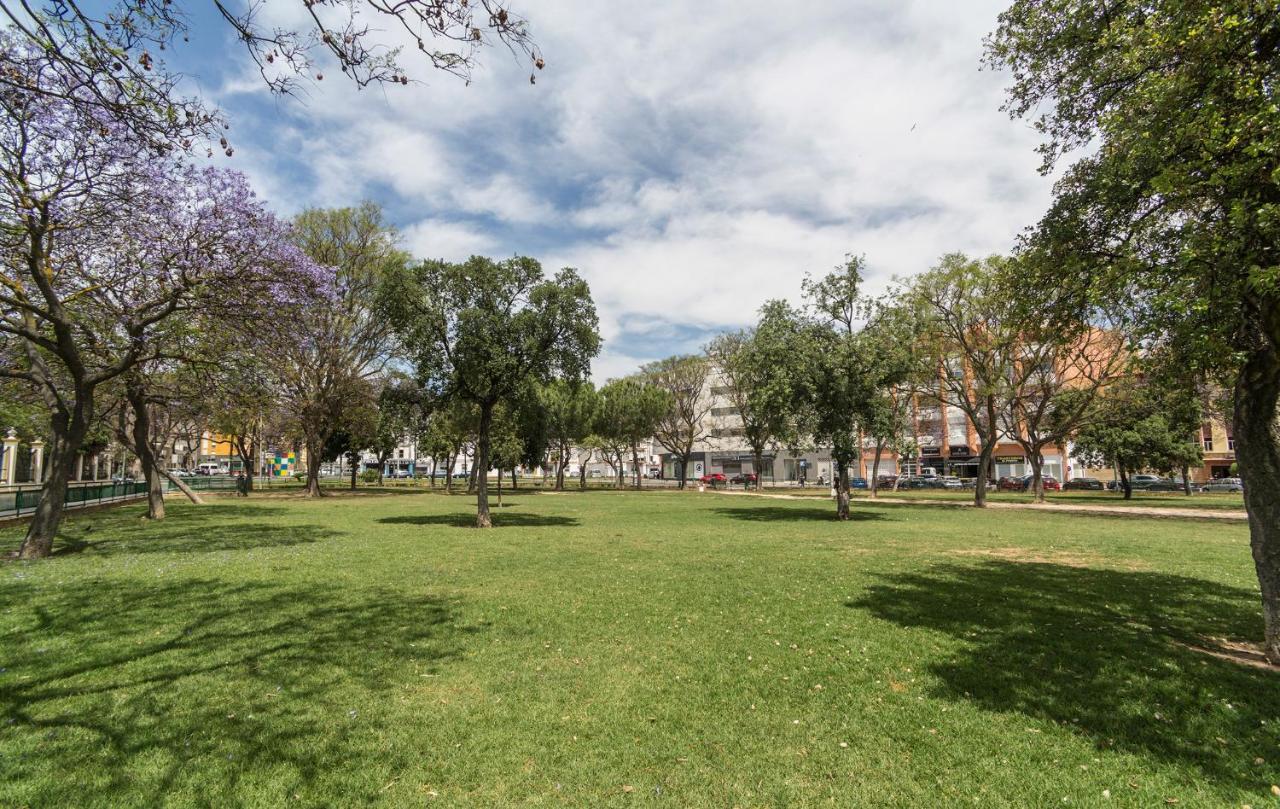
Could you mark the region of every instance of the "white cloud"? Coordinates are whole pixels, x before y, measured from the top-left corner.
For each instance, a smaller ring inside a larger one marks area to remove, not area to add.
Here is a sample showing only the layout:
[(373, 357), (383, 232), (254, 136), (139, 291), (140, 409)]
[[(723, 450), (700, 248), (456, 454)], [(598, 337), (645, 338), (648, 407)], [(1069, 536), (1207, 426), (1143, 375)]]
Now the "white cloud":
[(463, 260), (473, 255), (486, 253), (494, 247), (495, 243), (491, 236), (471, 226), (455, 222), (429, 219), (417, 222), (403, 229), (401, 235), (403, 246), (417, 257), (458, 261)]
[[(629, 7), (558, 0), (515, 9), (529, 16), (549, 63), (535, 87), (527, 84), (528, 65), (492, 48), (470, 87), (443, 75), (424, 76), (429, 85), (362, 92), (336, 77), (314, 88), (298, 129), (238, 146), (261, 185), (294, 204), (348, 204), (367, 196), (381, 201), (403, 226), (407, 246), (423, 255), (459, 258), (472, 252), (532, 251), (549, 267), (578, 266), (592, 284), (608, 345), (596, 375), (617, 376), (652, 353), (668, 331), (675, 351), (680, 323), (703, 329), (742, 325), (771, 297), (797, 297), (804, 272), (825, 272), (851, 251), (867, 255), (872, 289), (929, 267), (944, 251), (1008, 251), (1018, 231), (1036, 219), (1049, 199), (1049, 181), (1035, 173), (1034, 132), (998, 111), (1005, 76), (978, 70), (982, 36), (994, 26), (1002, 0), (960, 2), (819, 0), (790, 15), (765, 0), (709, 0), (699, 5), (667, 0)], [(231, 82), (227, 96), (240, 132), (257, 131), (267, 123), (236, 107), (244, 85)], [(270, 169), (281, 144), (306, 153), (306, 169)]]

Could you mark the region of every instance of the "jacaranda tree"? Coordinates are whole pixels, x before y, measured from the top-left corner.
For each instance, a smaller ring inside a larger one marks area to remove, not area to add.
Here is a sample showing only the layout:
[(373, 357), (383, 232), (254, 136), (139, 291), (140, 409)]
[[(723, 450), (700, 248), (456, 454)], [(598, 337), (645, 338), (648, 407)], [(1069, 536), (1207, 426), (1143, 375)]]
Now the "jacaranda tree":
[[(258, 301), (283, 293), (282, 279), (310, 273), (311, 266), (288, 241), (287, 229), (257, 200), (242, 174), (192, 165), (152, 151), (111, 118), (69, 101), (84, 91), (74, 78), (51, 69), (41, 58), (6, 36), (0, 42), (8, 69), (29, 69), (22, 86), (0, 85), (0, 343), (1, 374), (27, 383), (43, 398), (51, 415), (49, 471), (42, 498), (20, 552), (24, 558), (48, 556), (62, 515), (66, 486), (94, 415), (97, 389), (157, 355), (159, 348), (152, 339), (168, 318), (239, 299)], [(39, 82), (49, 92), (35, 92), (26, 85)]]

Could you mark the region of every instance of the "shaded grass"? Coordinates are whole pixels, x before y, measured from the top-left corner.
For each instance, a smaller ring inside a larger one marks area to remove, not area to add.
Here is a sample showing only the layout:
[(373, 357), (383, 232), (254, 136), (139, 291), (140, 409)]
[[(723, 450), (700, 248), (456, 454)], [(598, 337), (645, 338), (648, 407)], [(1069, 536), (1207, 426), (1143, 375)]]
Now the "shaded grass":
[[(786, 806), (1103, 805), (1261, 806), (1279, 775), (1280, 677), (1187, 650), (1204, 636), (1251, 641), (1262, 628), (1244, 527), (1177, 520), (1146, 522), (1090, 516), (880, 506), (858, 500), (850, 524), (830, 521), (831, 504), (664, 493), (591, 493), (584, 495), (508, 495), (495, 531), (457, 530), (473, 521), (462, 500), (445, 496), (219, 500), (201, 509), (175, 503), (163, 524), (139, 522), (139, 506), (71, 518), (61, 548), (79, 542), (78, 552), (38, 564), (0, 564), (0, 806), (556, 805)], [(16, 546), (21, 531), (0, 531), (0, 549)]]

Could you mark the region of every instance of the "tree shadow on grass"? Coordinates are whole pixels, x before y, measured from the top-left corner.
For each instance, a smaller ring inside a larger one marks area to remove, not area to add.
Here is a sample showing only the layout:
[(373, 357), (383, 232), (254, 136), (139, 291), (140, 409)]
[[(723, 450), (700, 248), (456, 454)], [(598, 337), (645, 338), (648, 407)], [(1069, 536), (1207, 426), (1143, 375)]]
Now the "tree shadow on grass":
[[(213, 503), (203, 506), (182, 505), (168, 509), (166, 518), (155, 523), (141, 519), (146, 507), (135, 505), (108, 513), (70, 515), (61, 526), (54, 551), (55, 555), (75, 554), (201, 553), (301, 545), (338, 535), (335, 531), (316, 525), (289, 525), (271, 521), (271, 516), (280, 516), (277, 509), (238, 501), (233, 503)], [(240, 522), (247, 517), (258, 518), (253, 522)]]
[[(572, 527), (580, 524), (576, 518), (557, 515), (547, 515), (500, 511), (495, 508), (490, 514), (494, 527)], [(448, 526), (462, 528), (473, 528), (476, 524), (476, 516), (474, 511), (440, 515), (410, 515), (387, 517), (378, 520), (380, 524), (403, 525)]]
[(155, 805), (168, 801), (186, 805), (285, 805), (298, 795), (305, 804), (367, 805), (376, 802), (386, 767), (407, 767), (406, 754), (372, 742), (384, 729), (379, 717), (399, 702), (393, 699), (462, 655), (469, 638), (487, 627), (458, 625), (455, 602), (439, 598), (320, 584), (234, 583), (190, 578), (150, 586), (138, 580), (13, 587), (0, 590), (0, 612), (12, 618), (0, 652), (0, 804), (82, 806), (90, 793), (102, 806)]
[[(837, 523), (834, 504), (828, 504), (820, 507), (812, 506), (767, 506), (721, 507), (713, 509), (715, 513), (734, 519), (752, 522), (792, 522), (807, 521)], [(889, 518), (879, 511), (865, 511), (851, 504), (850, 522), (884, 520)]]
[(1259, 755), (1271, 763), (1279, 755), (1273, 730), (1280, 698), (1280, 673), (1241, 666), (1189, 649), (1186, 644), (1203, 645), (1205, 637), (1254, 640), (1263, 634), (1257, 592), (1198, 579), (1157, 573), (1091, 569), (1054, 564), (993, 561), (975, 565), (953, 565), (888, 576), (848, 606), (902, 626), (944, 632), (967, 646), (950, 660), (931, 664), (928, 670), (942, 681), (936, 696), (973, 703), (993, 712), (1015, 711), (1070, 728), (1099, 746), (1156, 757), (1179, 765), (1198, 768), (1207, 778), (1242, 788), (1265, 789), (1265, 775), (1252, 761)]

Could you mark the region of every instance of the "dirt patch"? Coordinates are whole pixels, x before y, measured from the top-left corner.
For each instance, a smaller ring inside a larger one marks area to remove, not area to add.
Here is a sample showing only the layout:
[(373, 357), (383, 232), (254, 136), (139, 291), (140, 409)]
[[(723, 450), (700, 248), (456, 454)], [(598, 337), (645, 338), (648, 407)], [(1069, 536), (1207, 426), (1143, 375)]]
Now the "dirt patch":
[(1077, 568), (1106, 567), (1117, 567), (1128, 570), (1140, 570), (1147, 569), (1143, 563), (1133, 560), (1115, 560), (1093, 554), (1011, 547), (999, 548), (971, 549), (952, 551), (951, 555), (974, 557), (993, 558), (1008, 561), (1032, 564), (1053, 564)]
[(1230, 640), (1225, 638), (1203, 637), (1200, 644), (1192, 644), (1175, 641), (1175, 644), (1196, 652), (1240, 665), (1276, 673), (1280, 673), (1280, 667), (1268, 662), (1259, 645)]

